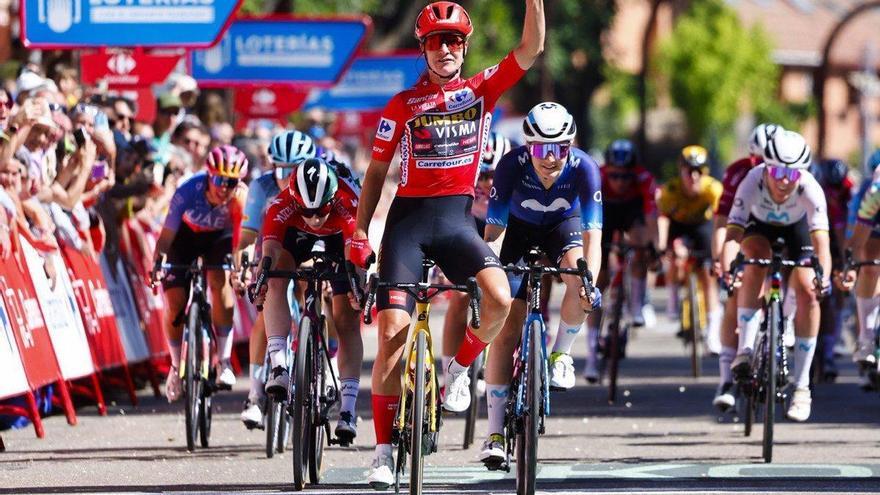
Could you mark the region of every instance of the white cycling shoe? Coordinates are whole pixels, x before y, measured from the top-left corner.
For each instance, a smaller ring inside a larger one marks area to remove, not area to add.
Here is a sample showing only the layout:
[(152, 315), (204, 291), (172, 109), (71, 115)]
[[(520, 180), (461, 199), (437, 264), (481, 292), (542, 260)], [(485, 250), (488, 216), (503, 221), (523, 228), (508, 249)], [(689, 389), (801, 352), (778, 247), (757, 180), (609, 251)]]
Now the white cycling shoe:
[(859, 342), (856, 350), (853, 354), (853, 361), (854, 363), (868, 366), (876, 364), (875, 350), (873, 342), (868, 341), (866, 342)]
[(234, 372), (231, 367), (230, 363), (222, 363), (221, 366), (221, 370), (217, 377), (216, 381), (216, 385), (221, 389), (230, 390), (236, 383), (236, 378)]
[(247, 399), (244, 404), (244, 407), (241, 413), (240, 417), (246, 428), (250, 430), (255, 428), (259, 429), (263, 429), (263, 412), (261, 406), (260, 407), (261, 402), (258, 398), (257, 400)]
[(506, 454), (504, 448), (504, 437), (500, 434), (491, 434), (484, 442), (479, 456), (479, 460), (488, 466), (494, 466), (499, 465), (505, 460)]
[(387, 455), (381, 454), (373, 460), (369, 474), (367, 478), (367, 482), (373, 489), (378, 491), (387, 490), (394, 482), (394, 461), (392, 455)]
[(811, 393), (809, 388), (796, 388), (793, 394), (790, 406), (787, 412), (787, 418), (793, 421), (799, 422), (803, 422), (807, 420), (811, 413)]
[(553, 352), (550, 357), (550, 379), (549, 386), (551, 390), (558, 391), (564, 391), (573, 388), (575, 384), (575, 374), (572, 357), (569, 354)]
[(458, 372), (454, 372), (448, 369), (446, 375), (446, 383), (442, 406), (447, 411), (459, 413), (467, 410), (471, 403), (470, 388), (470, 379), (468, 375), (468, 369), (465, 368)]
[(733, 394), (733, 383), (728, 382), (720, 385), (713, 400), (713, 405), (722, 412), (724, 412), (735, 406), (735, 398)]

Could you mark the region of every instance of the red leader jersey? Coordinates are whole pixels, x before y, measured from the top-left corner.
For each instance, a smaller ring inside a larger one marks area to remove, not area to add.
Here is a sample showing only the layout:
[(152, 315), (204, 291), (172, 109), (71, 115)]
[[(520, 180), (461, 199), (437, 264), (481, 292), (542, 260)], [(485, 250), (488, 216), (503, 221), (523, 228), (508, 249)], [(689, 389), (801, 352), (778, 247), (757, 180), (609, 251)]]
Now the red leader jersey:
[(609, 168), (606, 166), (601, 167), (600, 171), (602, 182), (602, 199), (605, 207), (612, 207), (616, 204), (629, 202), (640, 198), (642, 205), (642, 211), (644, 215), (649, 215), (653, 214), (657, 211), (656, 200), (656, 193), (657, 189), (656, 182), (652, 174), (648, 170), (638, 164), (630, 172), (634, 177), (634, 182), (625, 190), (621, 192), (616, 192), (610, 187), (608, 178)]
[(526, 71), (518, 65), (512, 51), (497, 65), (489, 68), (466, 80), (459, 77), (442, 86), (432, 83), (425, 74), (414, 86), (395, 95), (383, 111), (373, 143), (372, 159), (390, 163), (399, 144), (401, 159), (401, 176), (396, 195), (404, 197), (433, 197), (457, 195), (473, 195), (481, 157), (491, 124), (492, 112), (499, 97), (522, 77)]
[(338, 189), (330, 207), (330, 215), (326, 221), (321, 227), (316, 229), (309, 226), (304, 220), (301, 214), (302, 208), (295, 201), (288, 187), (282, 190), (270, 205), (266, 213), (263, 224), (263, 240), (275, 240), (283, 243), (287, 228), (292, 228), (318, 236), (326, 236), (341, 233), (345, 241), (351, 239), (356, 227), (356, 218), (358, 199), (358, 192), (356, 187), (341, 179), (338, 182)]

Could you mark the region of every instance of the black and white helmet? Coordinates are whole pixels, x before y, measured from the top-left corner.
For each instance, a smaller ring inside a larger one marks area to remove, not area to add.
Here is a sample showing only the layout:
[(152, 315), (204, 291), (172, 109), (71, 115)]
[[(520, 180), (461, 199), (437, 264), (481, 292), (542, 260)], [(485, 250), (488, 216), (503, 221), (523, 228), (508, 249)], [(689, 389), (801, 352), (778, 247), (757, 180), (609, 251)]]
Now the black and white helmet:
[(562, 105), (552, 102), (543, 102), (533, 107), (523, 121), (523, 131), (526, 143), (550, 143), (569, 142), (573, 140), (576, 134), (576, 125), (572, 116)]
[(751, 155), (759, 157), (762, 156), (768, 142), (777, 132), (785, 130), (782, 127), (775, 124), (767, 123), (761, 123), (754, 128), (751, 133), (748, 142), (748, 148)]
[(299, 164), (296, 169), (295, 178), (290, 181), (289, 189), (293, 198), (302, 208), (310, 210), (322, 208), (333, 200), (338, 189), (338, 179), (336, 174), (323, 158), (309, 158)]
[(304, 159), (316, 157), (316, 147), (313, 140), (308, 135), (297, 130), (280, 132), (273, 137), (268, 150), (272, 161), (277, 164), (282, 165), (292, 165)]
[(803, 137), (798, 133), (793, 131), (779, 130), (768, 141), (763, 153), (763, 157), (764, 163), (768, 166), (784, 167), (795, 169), (807, 169), (811, 162), (811, 149)]

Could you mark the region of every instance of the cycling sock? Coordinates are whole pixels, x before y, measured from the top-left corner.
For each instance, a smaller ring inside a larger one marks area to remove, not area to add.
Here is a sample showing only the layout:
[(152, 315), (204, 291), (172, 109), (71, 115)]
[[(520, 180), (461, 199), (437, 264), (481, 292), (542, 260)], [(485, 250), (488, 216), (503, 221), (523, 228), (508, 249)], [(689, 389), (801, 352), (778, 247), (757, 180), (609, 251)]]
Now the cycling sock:
[(760, 327), (763, 311), (755, 308), (737, 308), (737, 315), (739, 335), (738, 348), (738, 353), (749, 352), (753, 350), (756, 338)]
[(729, 383), (733, 382), (732, 372), (730, 368), (732, 362), (736, 355), (737, 350), (734, 347), (722, 346), (719, 356), (719, 365), (720, 379), (721, 383)]
[(588, 359), (595, 363), (598, 359), (598, 351), (599, 329), (592, 327), (588, 327), (587, 334), (587, 343)]
[(385, 456), (392, 456), (392, 445), (389, 443), (381, 444), (377, 444), (374, 451), (376, 457)]
[(447, 372), (449, 365), (453, 358), (452, 356), (447, 356), (445, 355), (441, 357), (443, 380), (444, 387), (447, 382)]
[(357, 398), (358, 397), (359, 385), (360, 380), (357, 378), (342, 378), (340, 381), (340, 398), (341, 396), (340, 412), (349, 412), (354, 415)]
[(383, 395), (373, 394), (371, 397), (372, 407), (374, 418), (374, 427), (376, 438), (377, 450), (377, 454), (379, 453), (378, 448), (381, 444), (389, 444), (389, 456), (393, 424), (399, 401), (399, 396), (395, 395)]
[(795, 337), (794, 372), (794, 381), (797, 388), (805, 388), (809, 387), (810, 381), (810, 370), (814, 354), (815, 354), (817, 337)]
[(287, 366), (286, 359), (286, 352), (284, 352), (287, 345), (287, 337), (283, 336), (269, 336), (267, 340), (267, 353), (270, 363), (273, 368), (278, 366), (285, 367)]
[(497, 385), (487, 384), (486, 389), (487, 412), (488, 418), (488, 434), (503, 433), (504, 429), (504, 422), (509, 385)]
[(880, 298), (872, 297), (868, 298), (856, 297), (857, 308), (857, 312), (859, 324), (859, 335), (858, 340), (860, 343), (867, 342), (872, 342), (874, 337), (873, 333), (876, 326), (878, 315), (878, 309), (880, 309)]
[(465, 369), (470, 366), (473, 362), (486, 347), (488, 344), (482, 341), (473, 333), (472, 329), (468, 326), (465, 333), (464, 338), (454, 359), (450, 366), (454, 366), (456, 363), (460, 365)]
[(220, 361), (228, 362), (231, 356), (234, 341), (233, 336), (233, 327), (231, 326), (219, 326), (215, 327), (217, 338), (217, 349)]
[(645, 279), (636, 277), (630, 277), (630, 291), (631, 297), (629, 298), (630, 312), (633, 315), (640, 314), (645, 302), (646, 283)]
[(181, 344), (178, 342), (168, 342), (171, 361), (172, 366), (178, 369), (180, 364)]
[(263, 371), (263, 365), (251, 364), (249, 365), (250, 387), (248, 397), (249, 399), (254, 400), (261, 398), (264, 394)]
[(556, 340), (553, 347), (552, 352), (561, 352), (570, 355), (572, 346), (580, 330), (582, 323), (573, 325), (564, 321), (560, 318), (559, 327), (557, 333)]

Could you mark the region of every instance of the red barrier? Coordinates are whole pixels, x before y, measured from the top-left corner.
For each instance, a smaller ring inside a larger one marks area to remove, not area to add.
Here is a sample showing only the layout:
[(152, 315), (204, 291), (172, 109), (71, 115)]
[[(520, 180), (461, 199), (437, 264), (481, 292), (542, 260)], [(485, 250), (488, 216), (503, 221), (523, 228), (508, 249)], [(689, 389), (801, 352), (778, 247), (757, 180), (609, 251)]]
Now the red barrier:
[[(16, 342), (30, 387), (33, 391), (50, 384), (56, 384), (61, 406), (64, 411), (69, 424), (75, 425), (77, 421), (67, 385), (62, 378), (58, 363), (32, 283), (23, 267), (25, 266), (22, 253), (18, 252), (4, 260), (0, 260), (0, 286), (14, 332)], [(32, 393), (28, 398), (28, 415), (34, 423), (38, 436), (41, 436), (41, 426)]]

